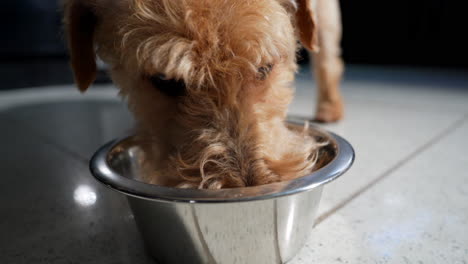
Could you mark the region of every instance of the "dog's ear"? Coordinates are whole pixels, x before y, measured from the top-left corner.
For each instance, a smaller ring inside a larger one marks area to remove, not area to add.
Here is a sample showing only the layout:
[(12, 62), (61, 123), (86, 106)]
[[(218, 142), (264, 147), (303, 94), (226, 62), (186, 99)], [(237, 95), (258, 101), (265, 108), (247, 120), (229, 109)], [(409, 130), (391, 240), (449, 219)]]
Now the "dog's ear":
[(96, 58), (94, 46), (94, 32), (97, 20), (93, 10), (92, 0), (68, 0), (65, 5), (64, 20), (67, 33), (69, 51), (70, 53), (71, 64), (74, 74), (75, 81), (80, 91), (83, 92), (93, 83), (96, 77), (97, 68), (96, 65)]
[(295, 18), (300, 40), (301, 40), (303, 46), (312, 51), (318, 51), (318, 41), (317, 28), (315, 20), (315, 14), (313, 8), (314, 0), (296, 0)]
[(315, 22), (315, 14), (313, 10), (312, 3), (313, 5), (313, 0), (297, 0), (296, 21), (296, 25), (299, 30), (299, 36), (303, 45), (307, 48), (312, 51), (318, 51), (318, 46), (317, 25)]

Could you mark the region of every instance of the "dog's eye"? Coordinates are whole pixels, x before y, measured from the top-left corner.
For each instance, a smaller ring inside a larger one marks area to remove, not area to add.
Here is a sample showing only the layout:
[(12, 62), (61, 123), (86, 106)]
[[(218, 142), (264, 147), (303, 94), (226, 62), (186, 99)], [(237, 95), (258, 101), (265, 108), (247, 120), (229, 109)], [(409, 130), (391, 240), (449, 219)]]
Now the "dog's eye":
[(274, 64), (268, 64), (265, 66), (261, 66), (263, 67), (258, 68), (257, 77), (258, 80), (265, 80), (268, 76), (269, 74), (272, 70), (274, 66)]
[(171, 79), (166, 78), (164, 75), (158, 74), (159, 75), (154, 75), (150, 77), (150, 80), (153, 86), (160, 91), (166, 95), (172, 97), (177, 97), (185, 95), (186, 89), (185, 83), (181, 80)]

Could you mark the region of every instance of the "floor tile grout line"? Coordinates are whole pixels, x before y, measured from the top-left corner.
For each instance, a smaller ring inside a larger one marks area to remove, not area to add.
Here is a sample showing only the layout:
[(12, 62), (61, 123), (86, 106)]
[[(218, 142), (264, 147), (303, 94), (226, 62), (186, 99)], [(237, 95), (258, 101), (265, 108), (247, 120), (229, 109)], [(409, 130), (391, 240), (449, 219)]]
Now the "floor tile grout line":
[[(375, 185), (392, 174), (392, 173), (405, 165), (417, 156), (453, 132), (460, 127), (466, 122), (468, 121), (468, 112), (466, 114), (443, 130), (443, 131), (432, 138), (426, 143), (419, 147), (404, 158), (399, 161), (394, 165), (379, 176), (351, 195), (336, 206), (317, 217), (314, 226), (318, 225), (330, 216), (344, 207), (349, 203)], [(44, 144), (54, 147), (57, 150), (63, 153), (70, 155), (70, 157), (77, 161), (87, 165), (89, 163), (89, 159), (71, 150), (66, 147), (56, 143), (48, 137), (35, 131), (34, 135), (42, 139)], [(34, 131), (35, 130), (23, 122), (22, 122), (14, 118), (9, 117), (8, 119), (18, 125), (26, 128), (30, 128)], [(292, 120), (297, 119), (307, 119), (302, 116), (294, 115), (288, 115)]]
[(86, 165), (88, 165), (90, 160), (87, 158), (65, 147), (55, 142), (53, 142), (49, 140), (46, 138), (44, 138), (45, 142), (43, 142), (47, 145), (48, 145), (65, 154), (67, 154), (76, 161), (82, 163)]
[(405, 165), (437, 143), (448, 136), (454, 132), (458, 129), (468, 121), (468, 112), (465, 115), (444, 129), (444, 130), (433, 137), (425, 143), (399, 161), (393, 166), (382, 173), (377, 177), (355, 192), (346, 199), (341, 202), (329, 210), (323, 213), (319, 216), (316, 219), (314, 226), (317, 226), (329, 217), (344, 207), (352, 201), (383, 180), (387, 178), (391, 175), (397, 170), (401, 168)]
[(39, 132), (38, 132), (32, 127), (25, 123), (21, 121), (11, 117), (7, 117), (7, 119), (19, 126), (29, 130), (33, 135), (34, 136), (40, 139), (41, 139), (41, 143), (52, 147), (56, 150), (65, 154), (69, 155), (74, 160), (84, 164), (87, 165), (89, 162), (88, 158), (85, 157), (71, 150), (64, 146), (53, 141), (50, 137), (46, 136)]

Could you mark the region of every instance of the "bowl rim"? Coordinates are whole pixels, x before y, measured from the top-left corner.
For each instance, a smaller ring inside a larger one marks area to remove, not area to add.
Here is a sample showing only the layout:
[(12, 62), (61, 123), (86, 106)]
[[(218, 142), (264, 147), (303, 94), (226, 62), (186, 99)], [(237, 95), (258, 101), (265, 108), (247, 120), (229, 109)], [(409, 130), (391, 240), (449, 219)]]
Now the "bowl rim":
[[(343, 138), (331, 132), (326, 131), (315, 126), (309, 127), (332, 141), (336, 147), (336, 156), (327, 164), (323, 167), (309, 174), (295, 179), (257, 186), (237, 188), (229, 188), (216, 190), (198, 189), (185, 189), (154, 185), (126, 177), (115, 172), (108, 164), (107, 158), (109, 153), (118, 145), (124, 141), (132, 138), (134, 136), (129, 136), (110, 141), (98, 149), (92, 157), (89, 164), (92, 175), (103, 184), (112, 189), (120, 192), (128, 196), (149, 200), (167, 202), (194, 203), (226, 203), (252, 201), (258, 201), (268, 199), (272, 199), (312, 190), (329, 182), (337, 178), (343, 174), (350, 168), (354, 161), (355, 157), (355, 153), (353, 148), (349, 142)], [(296, 125), (299, 123), (293, 122), (289, 122)]]

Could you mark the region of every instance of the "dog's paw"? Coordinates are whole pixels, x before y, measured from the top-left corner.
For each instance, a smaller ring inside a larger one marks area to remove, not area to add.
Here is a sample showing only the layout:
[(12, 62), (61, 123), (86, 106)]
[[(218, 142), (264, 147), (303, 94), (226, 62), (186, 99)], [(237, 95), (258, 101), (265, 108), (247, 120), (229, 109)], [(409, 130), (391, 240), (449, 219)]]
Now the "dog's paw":
[(314, 119), (315, 122), (325, 123), (329, 123), (338, 121), (342, 119), (344, 114), (344, 110), (343, 103), (340, 101), (336, 102), (328, 102), (320, 103), (317, 109), (316, 115)]

